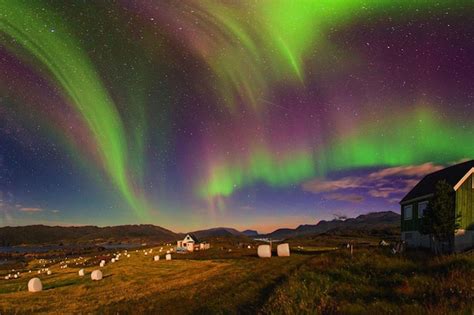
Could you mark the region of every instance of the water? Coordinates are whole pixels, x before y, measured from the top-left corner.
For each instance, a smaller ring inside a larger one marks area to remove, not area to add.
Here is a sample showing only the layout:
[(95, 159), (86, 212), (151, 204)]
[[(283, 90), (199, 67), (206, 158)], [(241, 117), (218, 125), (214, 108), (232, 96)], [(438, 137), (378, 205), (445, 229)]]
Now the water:
[(118, 249), (129, 249), (141, 247), (141, 244), (103, 244), (99, 245), (85, 245), (61, 246), (57, 245), (21, 246), (0, 246), (0, 253), (42, 253), (50, 251), (64, 250), (68, 250), (81, 249), (93, 247), (101, 247), (105, 248), (109, 250)]

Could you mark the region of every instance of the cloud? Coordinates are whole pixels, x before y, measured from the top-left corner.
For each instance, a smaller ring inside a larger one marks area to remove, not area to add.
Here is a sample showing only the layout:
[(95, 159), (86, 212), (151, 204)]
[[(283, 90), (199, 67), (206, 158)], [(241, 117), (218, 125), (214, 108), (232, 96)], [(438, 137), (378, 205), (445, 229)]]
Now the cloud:
[(343, 189), (360, 188), (363, 182), (361, 178), (351, 177), (341, 178), (343, 179), (333, 180), (316, 179), (302, 184), (302, 190), (314, 193), (326, 192), (337, 191)]
[(22, 207), (18, 209), (20, 210), (18, 211), (33, 213), (38, 212), (42, 212), (43, 210), (43, 209), (35, 207)]
[(49, 210), (53, 213), (58, 213), (61, 211), (59, 210)]
[(348, 176), (337, 179), (315, 179), (302, 184), (302, 190), (317, 194), (322, 193), (324, 199), (354, 202), (360, 202), (364, 200), (364, 196), (368, 196), (376, 198), (389, 198), (390, 203), (398, 199), (404, 194), (417, 184), (421, 178), (427, 174), (437, 171), (445, 167), (431, 163), (426, 163), (418, 165), (410, 165), (386, 168), (371, 172), (367, 174), (358, 176)]
[(361, 202), (365, 199), (364, 198), (362, 195), (356, 194), (332, 193), (324, 196), (325, 199), (332, 200), (343, 201), (354, 202), (359, 203), (357, 202)]
[(395, 167), (387, 168), (369, 174), (369, 177), (376, 180), (394, 176), (415, 177), (421, 177), (427, 174), (443, 169), (445, 167), (431, 163), (426, 163), (419, 165), (412, 165)]

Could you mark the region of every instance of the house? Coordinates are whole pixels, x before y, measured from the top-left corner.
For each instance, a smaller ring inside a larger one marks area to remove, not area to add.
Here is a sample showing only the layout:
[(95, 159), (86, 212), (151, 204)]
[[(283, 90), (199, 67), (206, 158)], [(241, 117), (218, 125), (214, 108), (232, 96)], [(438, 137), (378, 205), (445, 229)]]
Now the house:
[(187, 234), (183, 240), (177, 241), (177, 252), (192, 252), (196, 250), (205, 250), (210, 248), (210, 244), (209, 243), (200, 241), (194, 234)]
[(429, 202), (434, 194), (436, 185), (439, 181), (444, 180), (453, 188), (452, 195), (455, 205), (456, 216), (459, 216), (460, 229), (454, 234), (454, 250), (458, 252), (474, 246), (474, 217), (473, 213), (474, 205), (474, 182), (473, 178), (474, 170), (474, 160), (473, 160), (454, 165), (430, 174), (426, 176), (400, 201), (401, 209), (401, 238), (406, 242), (408, 247), (432, 247), (430, 236), (420, 233), (424, 210), (427, 208)]

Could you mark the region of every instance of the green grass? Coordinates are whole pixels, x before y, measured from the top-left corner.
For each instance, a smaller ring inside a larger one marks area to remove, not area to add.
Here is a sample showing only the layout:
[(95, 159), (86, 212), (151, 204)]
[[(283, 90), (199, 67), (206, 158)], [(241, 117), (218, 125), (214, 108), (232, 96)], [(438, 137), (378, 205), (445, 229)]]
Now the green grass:
[(471, 313), (473, 309), (474, 290), (474, 259), (471, 254), (436, 258), (427, 253), (401, 256), (394, 256), (387, 251), (376, 249), (363, 249), (356, 252), (352, 258), (347, 251), (326, 253), (315, 257), (291, 275), (285, 283), (279, 286), (263, 307), (263, 314), (330, 314), (334, 313), (353, 314), (408, 314), (427, 313), (432, 314)]
[[(300, 255), (293, 251), (292, 257), (273, 257), (269, 259), (258, 259), (254, 250), (234, 248), (231, 252), (217, 248), (197, 253), (181, 255), (173, 254), (173, 261), (152, 262), (152, 255), (144, 256), (142, 252), (131, 252), (131, 258), (122, 258), (114, 264), (109, 263), (102, 269), (105, 277), (99, 282), (90, 281), (90, 273), (102, 257), (92, 257), (85, 263), (88, 274), (84, 277), (77, 277), (78, 266), (61, 270), (57, 264), (50, 266), (53, 275), (40, 275), (45, 291), (38, 293), (30, 293), (25, 289), (28, 279), (38, 274), (23, 274), (22, 278), (13, 280), (0, 280), (0, 313), (50, 313), (147, 314), (314, 314), (407, 314), (428, 313), (432, 314), (471, 313), (473, 309), (474, 289), (474, 258), (472, 254), (436, 258), (425, 252), (409, 252), (401, 256), (391, 254), (388, 250), (374, 247), (356, 248), (352, 258), (347, 249), (333, 250), (332, 246), (306, 243)], [(33, 261), (26, 267), (39, 266), (38, 261)]]

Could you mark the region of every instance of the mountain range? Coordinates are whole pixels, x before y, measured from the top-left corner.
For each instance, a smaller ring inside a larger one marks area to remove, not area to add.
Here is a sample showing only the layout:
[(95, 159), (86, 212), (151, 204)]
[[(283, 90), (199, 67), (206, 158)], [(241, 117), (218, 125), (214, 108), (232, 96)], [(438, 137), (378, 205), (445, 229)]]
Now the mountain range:
[[(175, 241), (184, 237), (185, 233), (177, 233), (158, 226), (145, 224), (146, 225), (128, 225), (101, 227), (93, 226), (85, 226), (71, 227), (36, 225), (13, 227), (0, 227), (0, 246), (6, 246), (36, 244), (79, 243), (94, 243), (121, 242), (134, 243)], [(336, 219), (328, 221), (323, 220), (313, 225), (301, 225), (294, 229), (288, 228), (279, 229), (267, 234), (259, 234), (254, 230), (239, 231), (233, 228), (220, 227), (190, 232), (200, 239), (206, 239), (220, 237), (264, 238), (283, 239), (327, 233), (351, 232), (356, 231), (360, 232), (373, 230), (396, 229), (400, 226), (400, 215), (391, 211), (384, 212), (377, 212), (361, 215), (355, 218), (341, 219)]]
[(340, 219), (336, 219), (328, 221), (323, 220), (314, 225), (301, 225), (294, 229), (282, 228), (261, 236), (276, 239), (283, 239), (308, 235), (313, 235), (325, 233), (336, 233), (342, 230), (356, 231), (367, 230), (379, 230), (392, 228), (396, 228), (400, 226), (400, 215), (391, 211), (387, 211), (383, 212), (374, 212), (357, 216), (356, 218)]

